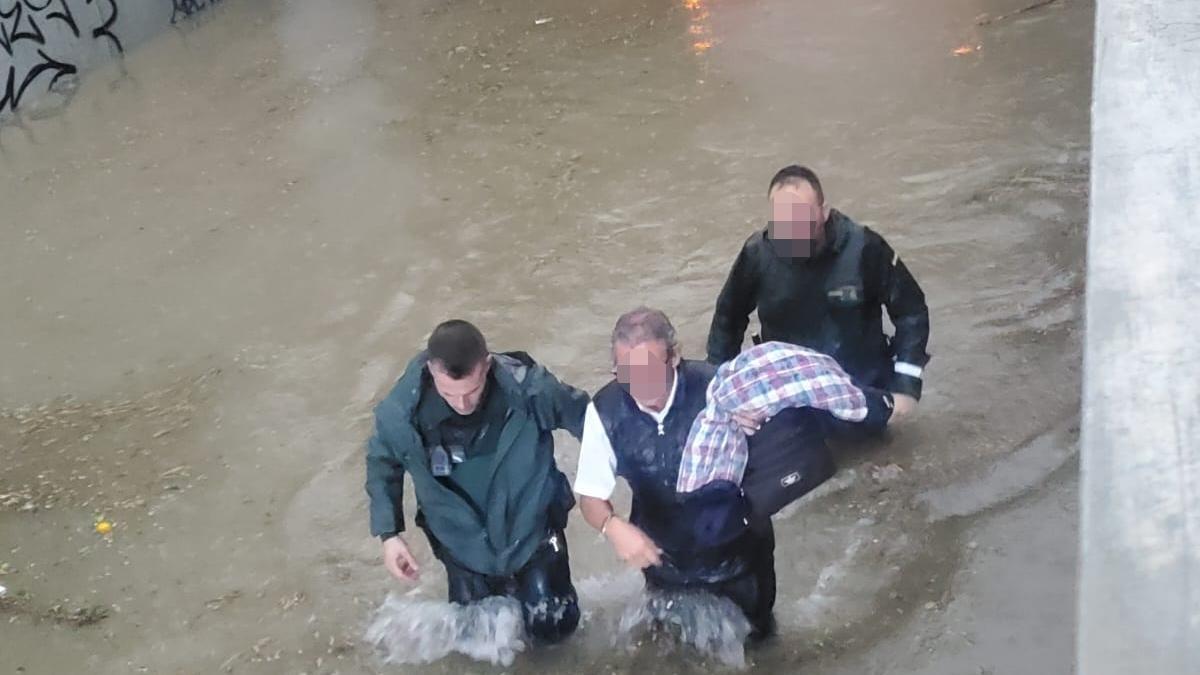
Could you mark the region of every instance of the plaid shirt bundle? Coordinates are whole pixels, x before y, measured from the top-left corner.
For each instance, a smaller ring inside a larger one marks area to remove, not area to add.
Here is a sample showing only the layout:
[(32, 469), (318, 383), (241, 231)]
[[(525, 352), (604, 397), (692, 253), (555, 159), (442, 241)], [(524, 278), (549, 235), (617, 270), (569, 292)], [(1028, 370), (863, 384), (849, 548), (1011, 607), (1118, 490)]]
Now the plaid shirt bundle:
[(826, 411), (839, 419), (852, 422), (863, 421), (868, 415), (867, 398), (832, 357), (803, 347), (777, 342), (767, 342), (748, 349), (718, 369), (707, 390), (707, 405), (693, 423), (683, 455), (677, 485), (678, 493), (692, 492), (714, 481), (725, 480), (740, 484), (748, 459), (748, 440), (732, 416), (736, 413), (764, 418), (770, 417), (787, 408), (809, 407)]

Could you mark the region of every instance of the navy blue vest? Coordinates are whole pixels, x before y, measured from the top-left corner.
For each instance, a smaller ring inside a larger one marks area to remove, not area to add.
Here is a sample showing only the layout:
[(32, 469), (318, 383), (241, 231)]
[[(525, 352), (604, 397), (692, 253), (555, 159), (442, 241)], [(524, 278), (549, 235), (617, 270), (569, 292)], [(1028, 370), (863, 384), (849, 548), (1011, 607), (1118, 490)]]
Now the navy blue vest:
[(682, 454), (693, 422), (706, 405), (706, 389), (715, 373), (715, 367), (705, 362), (684, 360), (677, 371), (678, 382), (674, 400), (660, 428), (653, 418), (641, 410), (623, 386), (614, 380), (598, 391), (593, 398), (593, 402), (615, 454), (618, 474), (629, 483), (632, 493), (630, 522), (642, 529), (665, 551), (666, 563), (662, 568), (654, 568), (656, 573), (690, 581), (727, 577), (737, 573), (745, 561), (726, 551), (699, 551), (694, 549), (692, 528), (680, 522), (681, 507), (677, 498), (676, 486)]

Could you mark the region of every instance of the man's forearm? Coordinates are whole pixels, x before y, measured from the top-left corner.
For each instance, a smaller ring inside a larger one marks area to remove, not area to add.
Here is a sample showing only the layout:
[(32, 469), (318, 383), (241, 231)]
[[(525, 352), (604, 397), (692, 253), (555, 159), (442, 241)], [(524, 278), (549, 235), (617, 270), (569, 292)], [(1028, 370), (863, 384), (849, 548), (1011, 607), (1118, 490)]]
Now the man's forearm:
[(895, 360), (894, 369), (889, 388), (894, 393), (908, 395), (918, 399), (921, 395), (923, 369), (930, 359), (927, 350), (930, 331), (929, 313), (923, 291), (904, 264), (893, 254), (891, 268), (886, 275), (889, 280), (886, 292), (886, 309), (896, 331), (891, 344)]
[(594, 529), (601, 530), (604, 526), (614, 515), (614, 510), (611, 501), (580, 495), (579, 496), (580, 509), (585, 521)]
[(749, 322), (749, 316), (754, 310), (757, 303), (755, 297), (757, 285), (748, 253), (743, 249), (739, 254), (718, 296), (710, 326), (706, 348), (707, 360), (714, 365), (719, 365), (735, 357), (740, 351)]
[(390, 457), (378, 437), (373, 437), (370, 442), (366, 463), (366, 476), (365, 489), (369, 498), (370, 526), (372, 535), (380, 536), (403, 532), (405, 528), (403, 511), (404, 469), (402, 465)]
[(723, 295), (719, 300), (712, 319), (706, 347), (708, 361), (714, 365), (719, 365), (735, 357), (739, 353), (749, 322), (749, 314), (752, 309), (747, 310), (743, 307), (732, 307), (737, 303)]
[(861, 386), (861, 390), (865, 398), (867, 414), (862, 420), (856, 421), (842, 420), (827, 412), (822, 417), (824, 431), (830, 435), (847, 438), (862, 438), (864, 433), (876, 433), (883, 430), (888, 425), (894, 406), (894, 395), (887, 390), (878, 388)]

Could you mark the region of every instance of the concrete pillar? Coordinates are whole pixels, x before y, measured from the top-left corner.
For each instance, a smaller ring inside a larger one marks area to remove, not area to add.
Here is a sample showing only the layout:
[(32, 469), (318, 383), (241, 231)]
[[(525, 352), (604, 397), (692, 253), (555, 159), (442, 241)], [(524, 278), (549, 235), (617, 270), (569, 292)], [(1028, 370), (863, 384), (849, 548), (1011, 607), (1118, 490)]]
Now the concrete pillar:
[(1096, 19), (1091, 191), (1082, 444), (1082, 517), (1080, 569), (1078, 665), (1082, 675), (1194, 675), (1200, 672), (1200, 0), (1098, 0)]

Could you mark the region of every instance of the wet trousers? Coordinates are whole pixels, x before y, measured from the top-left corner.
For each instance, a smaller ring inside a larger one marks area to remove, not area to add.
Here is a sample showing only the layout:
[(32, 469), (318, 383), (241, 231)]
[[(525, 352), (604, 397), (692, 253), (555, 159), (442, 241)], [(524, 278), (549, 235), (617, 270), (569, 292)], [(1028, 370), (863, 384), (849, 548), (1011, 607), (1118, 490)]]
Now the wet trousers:
[(774, 562), (775, 538), (772, 523), (768, 520), (758, 524), (742, 539), (748, 565), (744, 573), (727, 580), (716, 582), (682, 583), (673, 580), (669, 581), (655, 574), (655, 567), (647, 568), (644, 572), (647, 588), (653, 590), (679, 591), (684, 590), (702, 590), (729, 599), (742, 610), (752, 627), (751, 639), (760, 639), (773, 635), (775, 628), (773, 610), (776, 599), (776, 576)]
[(571, 581), (566, 537), (561, 530), (550, 532), (526, 565), (510, 577), (498, 577), (481, 574), (465, 568), (451, 557), (435, 538), (426, 531), (435, 554), (446, 568), (449, 602), (464, 605), (493, 596), (511, 597), (520, 603), (526, 632), (540, 643), (557, 643), (574, 633), (580, 618), (577, 593)]

